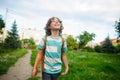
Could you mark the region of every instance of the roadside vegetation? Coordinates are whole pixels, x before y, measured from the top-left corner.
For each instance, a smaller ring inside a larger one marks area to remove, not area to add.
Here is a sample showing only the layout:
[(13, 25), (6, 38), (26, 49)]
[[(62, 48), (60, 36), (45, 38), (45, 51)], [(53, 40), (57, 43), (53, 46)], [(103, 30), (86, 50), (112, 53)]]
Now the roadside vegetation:
[(6, 50), (6, 53), (4, 50), (4, 53), (0, 53), (0, 75), (4, 74), (8, 71), (9, 67), (13, 66), (18, 59), (23, 56), (27, 53), (27, 50), (25, 49), (18, 49), (14, 50)]

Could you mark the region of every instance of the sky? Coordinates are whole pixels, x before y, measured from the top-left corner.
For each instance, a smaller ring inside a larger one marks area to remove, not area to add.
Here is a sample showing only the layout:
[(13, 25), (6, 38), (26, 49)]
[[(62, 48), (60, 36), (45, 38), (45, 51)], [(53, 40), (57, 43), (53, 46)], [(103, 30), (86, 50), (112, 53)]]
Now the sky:
[(63, 34), (69, 34), (74, 36), (74, 37), (79, 35), (83, 33), (85, 31), (96, 34), (96, 36), (94, 40), (94, 42), (99, 42), (105, 40), (105, 38), (109, 35), (110, 38), (112, 39), (117, 37), (117, 33), (115, 31), (115, 21), (118, 21), (120, 17), (120, 4), (119, 6), (120, 0), (0, 0), (0, 13), (6, 24), (6, 29), (10, 29), (14, 21), (15, 20), (16, 20), (17, 26), (19, 31), (24, 28), (29, 28), (41, 30), (44, 32), (44, 28), (46, 24), (48, 19), (54, 16), (55, 17), (57, 17), (62, 21), (64, 29), (63, 30)]

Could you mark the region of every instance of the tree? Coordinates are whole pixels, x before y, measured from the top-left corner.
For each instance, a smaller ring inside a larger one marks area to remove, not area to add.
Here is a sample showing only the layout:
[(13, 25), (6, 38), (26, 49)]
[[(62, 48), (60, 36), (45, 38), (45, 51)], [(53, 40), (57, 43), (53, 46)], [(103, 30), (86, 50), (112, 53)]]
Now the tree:
[(6, 27), (5, 26), (5, 24), (3, 20), (1, 14), (0, 16), (0, 34), (2, 34), (3, 33), (2, 28)]
[(4, 45), (5, 43), (5, 48), (14, 49), (20, 48), (21, 47), (21, 43), (19, 39), (19, 35), (18, 34), (16, 21), (15, 20), (10, 31), (8, 31), (8, 35), (6, 39), (5, 40)]
[(117, 30), (115, 30), (118, 34), (118, 38), (120, 38), (120, 18), (118, 22), (117, 20), (115, 23), (115, 29)]
[(115, 53), (115, 48), (110, 41), (109, 35), (105, 40), (105, 42), (102, 46), (102, 51), (106, 53)]
[(22, 43), (23, 41), (22, 46), (22, 47), (27, 48), (36, 48), (35, 42), (34, 42), (33, 38), (29, 38), (31, 39), (22, 39)]
[(29, 38), (31, 39), (25, 39), (21, 40), (23, 41), (23, 44), (35, 45), (35, 43), (33, 39), (34, 38)]
[(84, 31), (83, 34), (82, 34), (78, 36), (79, 40), (79, 48), (84, 48), (85, 45), (90, 41), (94, 40), (95, 35), (96, 34), (92, 33), (91, 34), (86, 31)]
[(67, 39), (67, 45), (69, 50), (77, 49), (77, 43), (74, 39), (72, 35), (69, 35)]

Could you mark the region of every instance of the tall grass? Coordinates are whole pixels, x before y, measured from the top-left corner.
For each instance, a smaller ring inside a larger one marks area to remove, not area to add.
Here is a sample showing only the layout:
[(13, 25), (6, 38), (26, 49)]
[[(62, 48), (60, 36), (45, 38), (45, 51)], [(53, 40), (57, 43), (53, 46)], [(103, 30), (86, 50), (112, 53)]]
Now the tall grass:
[[(105, 54), (103, 53), (89, 52), (73, 51), (69, 51), (65, 54), (67, 54), (67, 56), (69, 64), (69, 72), (68, 74), (64, 76), (60, 76), (58, 80), (120, 80), (120, 55), (114, 54)], [(31, 57), (31, 63), (33, 66), (36, 57), (37, 51), (38, 50), (34, 50), (32, 54), (33, 57)], [(64, 69), (64, 65), (62, 70), (63, 71)], [(36, 80), (38, 80), (37, 78)]]
[(70, 67), (69, 73), (65, 76), (61, 76), (60, 75), (59, 80), (120, 80), (120, 55), (112, 54), (94, 53), (96, 52), (86, 52), (74, 51), (71, 51), (67, 52), (67, 55), (69, 63), (69, 69)]
[(34, 66), (34, 64), (36, 57), (38, 53), (38, 50), (37, 49), (33, 49), (32, 51), (31, 60), (31, 65)]
[(3, 53), (0, 53), (0, 75), (4, 74), (8, 71), (9, 67), (10, 67), (15, 64), (16, 61), (21, 57), (27, 53), (27, 50), (25, 49), (18, 49), (16, 50), (10, 50)]

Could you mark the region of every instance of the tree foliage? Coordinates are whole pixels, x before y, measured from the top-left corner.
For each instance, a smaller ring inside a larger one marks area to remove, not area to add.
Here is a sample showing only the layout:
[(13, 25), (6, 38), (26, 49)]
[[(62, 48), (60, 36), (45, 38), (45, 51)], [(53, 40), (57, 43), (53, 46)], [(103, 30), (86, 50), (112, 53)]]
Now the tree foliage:
[(104, 51), (102, 51), (102, 46), (100, 45), (96, 45), (94, 48), (95, 51), (100, 53)]
[(35, 43), (33, 39), (34, 38), (29, 38), (31, 39), (25, 39), (21, 40), (23, 41), (23, 44), (35, 45)]
[(69, 50), (77, 49), (77, 45), (78, 46), (76, 41), (75, 40), (72, 35), (69, 35), (67, 39), (67, 45)]
[(102, 51), (106, 53), (115, 53), (115, 48), (110, 41), (109, 35), (105, 40), (105, 42), (102, 46)]
[(5, 40), (4, 45), (5, 43), (5, 48), (14, 49), (20, 48), (21, 47), (21, 43), (19, 39), (19, 35), (18, 34), (16, 21), (15, 20), (10, 31), (8, 31), (8, 35), (6, 39)]
[(78, 36), (79, 40), (79, 48), (84, 48), (86, 44), (90, 41), (94, 40), (95, 35), (96, 34), (92, 33), (91, 34), (86, 31), (84, 31), (83, 34), (82, 34)]
[(115, 29), (117, 30), (115, 30), (118, 34), (118, 38), (120, 38), (120, 18), (118, 22), (117, 20), (115, 23)]
[(1, 14), (0, 16), (0, 33), (4, 32), (2, 30), (3, 27), (4, 29), (5, 25), (5, 24), (3, 20)]
[(35, 43), (33, 38), (29, 38), (31, 39), (22, 39), (22, 47), (26, 48), (35, 49), (36, 47)]

